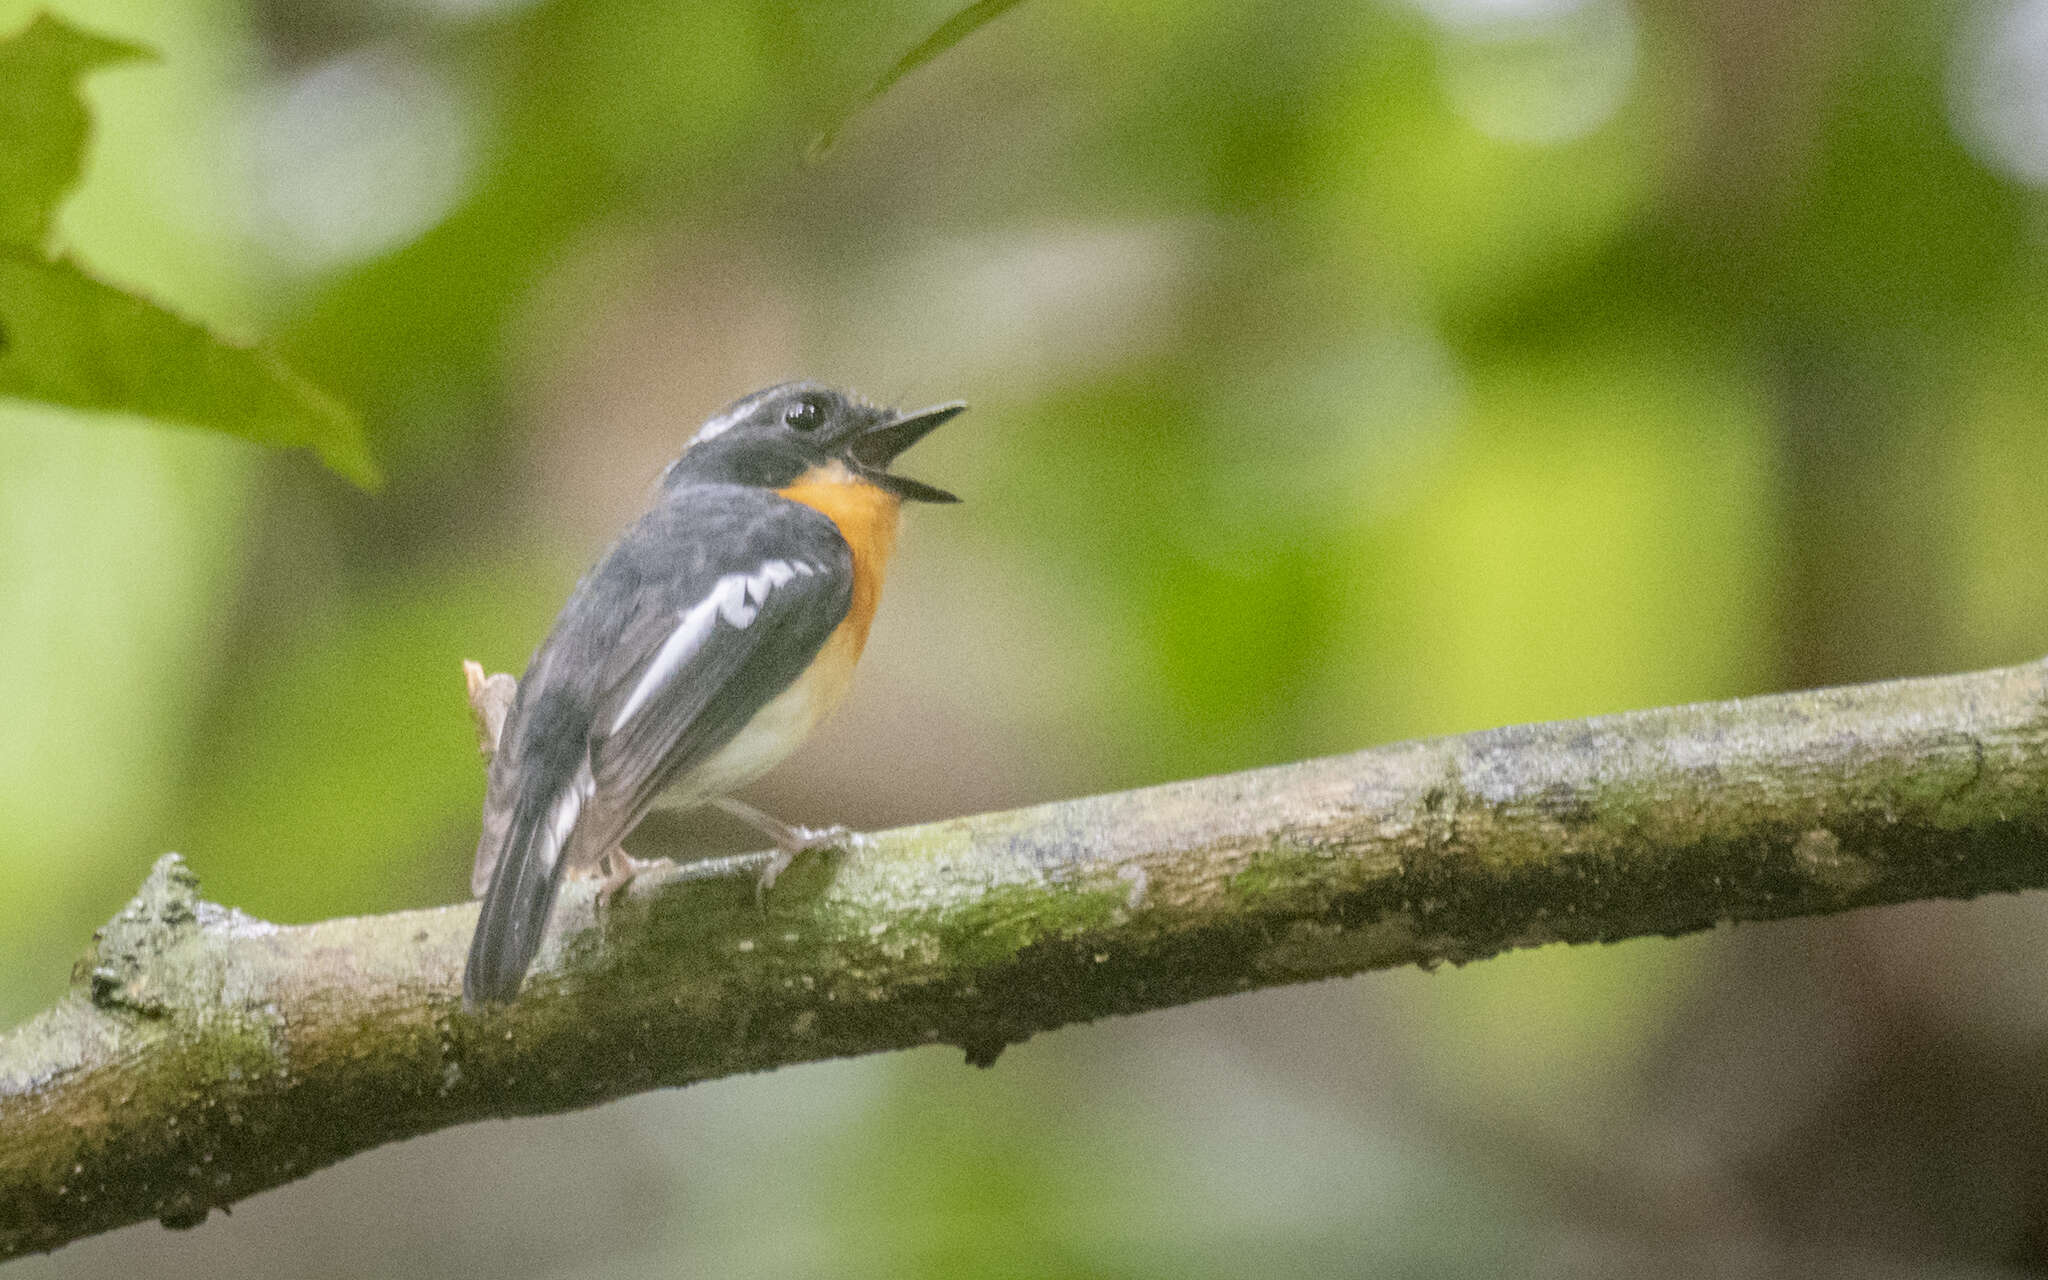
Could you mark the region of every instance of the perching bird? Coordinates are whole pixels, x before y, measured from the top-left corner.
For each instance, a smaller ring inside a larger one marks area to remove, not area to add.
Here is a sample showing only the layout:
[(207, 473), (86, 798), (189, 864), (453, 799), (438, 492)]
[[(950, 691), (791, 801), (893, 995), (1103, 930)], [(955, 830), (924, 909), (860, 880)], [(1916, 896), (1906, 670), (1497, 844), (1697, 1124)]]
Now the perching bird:
[(898, 455), (965, 407), (955, 402), (904, 415), (811, 382), (778, 385), (741, 399), (705, 423), (663, 475), (653, 504), (579, 583), (524, 673), (492, 759), (472, 884), (484, 899), (463, 982), (466, 1005), (514, 998), (535, 955), (564, 875), (604, 867), (612, 890), (645, 865), (625, 856), (618, 844), (653, 806), (718, 804), (767, 831), (783, 850), (765, 880), (801, 850), (829, 842), (832, 834), (784, 826), (728, 796), (784, 759), (842, 698), (874, 617), (903, 501), (953, 502), (954, 495), (886, 470)]

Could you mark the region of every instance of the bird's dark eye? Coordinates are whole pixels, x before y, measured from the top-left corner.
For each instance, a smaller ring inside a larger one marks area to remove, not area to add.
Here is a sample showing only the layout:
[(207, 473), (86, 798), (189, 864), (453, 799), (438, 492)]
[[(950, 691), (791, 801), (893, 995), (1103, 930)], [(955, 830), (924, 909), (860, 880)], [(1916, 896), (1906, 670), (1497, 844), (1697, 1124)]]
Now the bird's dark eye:
[(823, 419), (823, 410), (815, 400), (803, 399), (792, 404), (784, 411), (784, 422), (790, 427), (799, 431), (810, 431), (819, 426)]

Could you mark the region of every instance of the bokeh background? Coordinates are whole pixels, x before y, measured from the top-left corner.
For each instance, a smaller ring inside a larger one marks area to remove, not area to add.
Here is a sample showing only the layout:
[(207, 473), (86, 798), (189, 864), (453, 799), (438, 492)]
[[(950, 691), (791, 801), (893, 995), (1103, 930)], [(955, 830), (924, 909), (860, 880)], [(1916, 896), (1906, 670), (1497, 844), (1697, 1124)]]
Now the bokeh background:
[[(752, 798), (797, 821), (890, 825), (1530, 719), (2026, 660), (2048, 647), (2048, 0), (1287, 0), (1023, 4), (862, 112), (816, 164), (805, 146), (949, 5), (684, 0), (53, 0), (69, 18), (158, 47), (162, 63), (96, 75), (97, 144), (61, 238), (105, 273), (237, 334), (266, 335), (367, 418), (389, 487), (366, 496), (300, 458), (190, 432), (0, 408), (0, 1023), (60, 993), (71, 960), (164, 848), (184, 850), (214, 898), (290, 922), (461, 899), (482, 786), (456, 664), (518, 670), (560, 600), (703, 415), (760, 383), (807, 373), (906, 404), (965, 396), (974, 412), (918, 450), (911, 467), (969, 502), (914, 512), (863, 674), (842, 717)], [(1996, 1276), (2048, 1270), (2048, 909), (2037, 895), (1519, 956), (1246, 996), (1043, 1036), (981, 1073), (940, 1048), (659, 1093), (573, 1116), (471, 1126), (363, 1156), (177, 1235), (148, 1224), (16, 1266), (22, 1279), (95, 1276)], [(654, 847), (744, 848), (747, 836), (713, 821), (654, 826)]]

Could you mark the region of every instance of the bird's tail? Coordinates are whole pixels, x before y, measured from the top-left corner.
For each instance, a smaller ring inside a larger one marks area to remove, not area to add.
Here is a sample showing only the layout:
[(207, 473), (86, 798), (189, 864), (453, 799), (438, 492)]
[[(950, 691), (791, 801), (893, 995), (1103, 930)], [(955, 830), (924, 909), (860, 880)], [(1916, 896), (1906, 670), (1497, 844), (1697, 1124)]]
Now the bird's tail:
[(484, 1002), (510, 1002), (516, 995), (537, 952), (563, 876), (570, 837), (592, 790), (586, 770), (555, 795), (536, 789), (520, 797), (485, 894), (464, 975), (464, 1004), (471, 1009)]

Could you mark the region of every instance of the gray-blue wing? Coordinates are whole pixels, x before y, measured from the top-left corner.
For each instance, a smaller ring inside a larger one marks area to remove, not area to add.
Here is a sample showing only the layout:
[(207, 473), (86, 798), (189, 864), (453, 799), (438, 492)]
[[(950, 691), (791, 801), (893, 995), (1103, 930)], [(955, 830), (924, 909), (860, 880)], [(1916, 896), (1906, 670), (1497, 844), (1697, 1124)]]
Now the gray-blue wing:
[(786, 548), (786, 553), (722, 576), (704, 598), (677, 614), (637, 661), (619, 663), (620, 674), (598, 704), (590, 738), (590, 763), (597, 809), (577, 832), (578, 848), (597, 858), (635, 825), (664, 790), (727, 746), (761, 709), (800, 677), (849, 611), (852, 585), (851, 555), (834, 530), (829, 543)]
[(511, 999), (536, 951), (561, 880), (570, 867), (596, 859), (626, 834), (667, 786), (726, 746), (759, 710), (801, 676), (848, 611), (852, 591), (852, 552), (822, 513), (760, 490), (721, 490), (654, 510), (634, 526), (572, 597), (523, 681), (493, 766), (478, 861), (489, 880), (464, 982), (468, 1001)]

